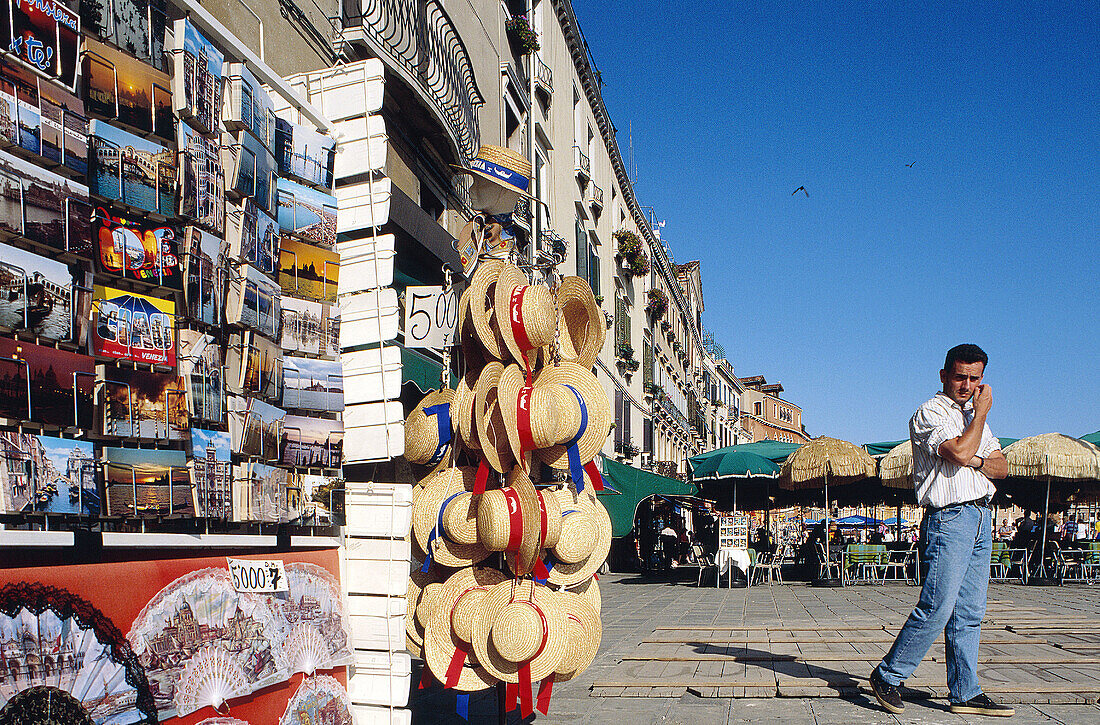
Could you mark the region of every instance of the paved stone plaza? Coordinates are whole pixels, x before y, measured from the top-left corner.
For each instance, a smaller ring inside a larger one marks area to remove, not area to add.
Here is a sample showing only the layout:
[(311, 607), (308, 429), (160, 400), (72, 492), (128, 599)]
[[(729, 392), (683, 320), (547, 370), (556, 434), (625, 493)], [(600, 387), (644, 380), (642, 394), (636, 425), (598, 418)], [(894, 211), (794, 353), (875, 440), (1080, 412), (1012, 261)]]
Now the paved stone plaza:
[[(896, 717), (883, 711), (868, 694), (866, 679), (915, 603), (918, 588), (900, 583), (821, 589), (800, 583), (717, 589), (712, 586), (696, 588), (693, 573), (690, 581), (627, 575), (608, 575), (601, 577), (604, 635), (593, 666), (575, 681), (556, 685), (548, 716), (537, 716), (538, 723), (693, 723), (788, 722), (939, 723), (988, 722), (988, 718), (956, 716), (947, 711), (942, 639), (910, 680), (905, 714)], [(1100, 586), (1073, 585), (1045, 588), (993, 582), (983, 632), (980, 674), (984, 689), (999, 701), (1019, 703), (1013, 722), (1100, 723)], [(415, 724), (463, 722), (454, 714), (454, 694), (437, 689), (412, 692), (411, 705)], [(496, 722), (496, 695), (490, 690), (470, 698), (470, 723)], [(508, 722), (520, 722), (517, 712), (512, 712)]]

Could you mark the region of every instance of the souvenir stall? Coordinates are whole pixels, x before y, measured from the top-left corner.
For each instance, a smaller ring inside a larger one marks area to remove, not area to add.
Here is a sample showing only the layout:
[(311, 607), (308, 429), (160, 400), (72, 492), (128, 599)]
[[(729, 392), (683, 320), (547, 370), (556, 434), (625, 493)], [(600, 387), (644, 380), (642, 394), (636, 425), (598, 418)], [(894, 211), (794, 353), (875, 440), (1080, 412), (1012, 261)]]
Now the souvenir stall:
[[(198, 5), (187, 0), (86, 0), (73, 4), (8, 2), (0, 45), (0, 387), (0, 652), (0, 722), (35, 722), (48, 709), (51, 723), (348, 723), (369, 720), (348, 690), (348, 666), (356, 665), (355, 608), (347, 605), (348, 573), (332, 518), (343, 514), (341, 467), (347, 455), (338, 307), (343, 286), (337, 232), (337, 135), (331, 122)], [(361, 67), (358, 86), (365, 95), (370, 82)]]
[[(456, 321), (460, 376), (455, 385), (430, 392), (405, 420), (405, 459), (414, 467), (419, 482), (413, 489), (411, 540), (413, 564), (408, 584), (407, 648), (426, 663), (418, 686), (451, 688), (459, 714), (466, 716), (470, 693), (496, 686), (502, 713), (519, 706), (521, 718), (548, 710), (554, 683), (574, 678), (591, 664), (601, 640), (598, 570), (606, 559), (611, 542), (611, 520), (595, 494), (603, 485), (594, 459), (609, 434), (612, 418), (611, 404), (591, 371), (607, 330), (587, 281), (557, 275), (558, 256), (543, 254), (531, 264), (521, 259), (496, 216), (510, 212), (529, 184), (530, 166), (522, 155), (505, 148), (484, 145), (470, 166), (472, 204), (482, 211), (462, 230), (458, 242), (469, 284), (459, 299)], [(445, 361), (451, 348), (444, 342)]]

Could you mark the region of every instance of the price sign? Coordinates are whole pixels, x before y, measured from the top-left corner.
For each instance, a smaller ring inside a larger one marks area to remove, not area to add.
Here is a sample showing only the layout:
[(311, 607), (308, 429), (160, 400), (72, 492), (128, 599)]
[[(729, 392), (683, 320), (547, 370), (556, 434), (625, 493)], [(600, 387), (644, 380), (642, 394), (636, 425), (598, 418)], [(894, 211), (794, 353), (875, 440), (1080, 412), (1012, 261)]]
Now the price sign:
[(235, 590), (239, 593), (264, 593), (289, 592), (288, 583), (283, 560), (247, 560), (227, 558), (228, 565)]
[(452, 288), (445, 293), (440, 286), (411, 286), (406, 288), (405, 297), (405, 315), (404, 320), (405, 348), (429, 348), (438, 349), (448, 345), (453, 341), (458, 314), (458, 297)]

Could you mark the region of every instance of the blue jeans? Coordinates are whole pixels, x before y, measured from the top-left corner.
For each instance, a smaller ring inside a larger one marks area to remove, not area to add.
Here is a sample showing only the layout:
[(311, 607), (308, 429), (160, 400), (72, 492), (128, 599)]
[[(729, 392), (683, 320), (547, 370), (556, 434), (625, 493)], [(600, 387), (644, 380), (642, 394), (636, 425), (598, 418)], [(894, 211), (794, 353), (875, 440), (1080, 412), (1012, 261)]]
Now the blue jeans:
[(925, 576), (919, 600), (889, 651), (877, 668), (881, 679), (896, 687), (911, 675), (941, 632), (945, 634), (947, 678), (951, 702), (965, 702), (981, 693), (976, 670), (980, 637), (980, 625), (985, 613), (992, 544), (992, 512), (988, 508), (967, 504), (927, 512), (921, 525), (922, 563)]

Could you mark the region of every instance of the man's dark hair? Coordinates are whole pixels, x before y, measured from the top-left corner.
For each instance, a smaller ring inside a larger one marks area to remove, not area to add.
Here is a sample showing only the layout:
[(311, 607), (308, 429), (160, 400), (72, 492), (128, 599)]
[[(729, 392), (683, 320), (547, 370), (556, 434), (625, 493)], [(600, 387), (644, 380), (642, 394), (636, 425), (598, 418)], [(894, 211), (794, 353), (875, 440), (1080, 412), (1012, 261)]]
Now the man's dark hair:
[(949, 373), (953, 372), (955, 362), (962, 362), (966, 364), (981, 362), (984, 368), (988, 362), (988, 356), (981, 348), (974, 344), (959, 344), (952, 348), (947, 352), (943, 369)]

